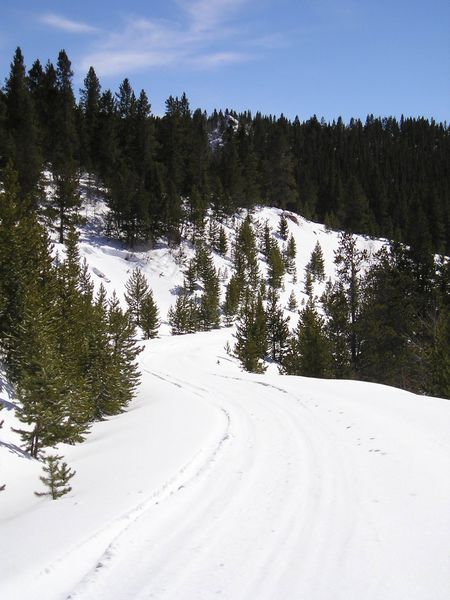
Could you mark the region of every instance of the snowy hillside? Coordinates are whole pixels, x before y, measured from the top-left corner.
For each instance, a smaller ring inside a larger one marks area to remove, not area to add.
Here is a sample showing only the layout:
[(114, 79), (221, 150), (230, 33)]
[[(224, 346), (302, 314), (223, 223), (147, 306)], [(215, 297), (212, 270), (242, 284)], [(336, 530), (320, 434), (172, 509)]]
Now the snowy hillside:
[[(159, 339), (146, 341), (140, 357), (142, 381), (137, 397), (125, 413), (94, 425), (84, 444), (59, 448), (76, 473), (72, 492), (55, 502), (33, 495), (39, 489), (42, 464), (24, 455), (10, 426), (14, 424), (13, 401), (5, 381), (1, 383), (1, 398), (6, 407), (0, 414), (0, 484), (7, 483), (0, 497), (0, 597), (5, 600), (88, 600), (164, 599), (191, 600), (222, 598), (230, 600), (400, 600), (447, 600), (450, 596), (449, 538), (450, 534), (450, 402), (421, 396), (374, 384), (280, 376), (274, 368), (262, 376), (245, 373), (223, 348), (233, 341), (231, 328), (183, 336), (170, 336), (166, 316), (184, 279), (180, 266), (194, 251), (185, 243), (182, 255), (162, 244), (154, 250), (132, 252), (101, 237), (102, 208), (87, 208), (88, 224), (83, 230), (80, 247), (95, 283), (121, 295), (132, 268), (139, 265), (148, 278), (163, 321)], [(297, 217), (288, 227), (296, 242), (298, 283), (294, 285), (286, 275), (282, 300), (285, 305), (293, 288), (300, 303), (304, 297), (302, 275), (317, 240), (322, 247), (327, 275), (333, 274), (333, 251), (337, 246), (337, 234)], [(256, 211), (255, 219), (277, 229), (280, 211), (266, 208)], [(225, 280), (231, 268), (230, 255), (213, 257)], [(359, 245), (373, 252), (382, 243), (359, 239)], [(236, 224), (229, 222), (227, 232), (231, 240)]]

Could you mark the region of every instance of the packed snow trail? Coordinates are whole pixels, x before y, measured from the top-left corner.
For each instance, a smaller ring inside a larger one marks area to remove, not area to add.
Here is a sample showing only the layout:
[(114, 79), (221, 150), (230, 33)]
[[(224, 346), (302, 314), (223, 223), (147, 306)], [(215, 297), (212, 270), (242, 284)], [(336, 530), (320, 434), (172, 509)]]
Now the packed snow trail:
[[(314, 600), (389, 599), (447, 600), (450, 589), (448, 558), (450, 484), (448, 480), (450, 415), (446, 401), (426, 399), (381, 386), (344, 382), (330, 382), (272, 375), (258, 376), (240, 373), (224, 354), (216, 352), (221, 333), (163, 339), (148, 345), (142, 364), (146, 383), (166, 386), (166, 394), (182, 392), (186, 403), (194, 396), (216, 412), (219, 424), (208, 446), (196, 455), (168, 493), (158, 495), (126, 517), (126, 525), (112, 528), (87, 572), (70, 588), (61, 581), (58, 594), (44, 595), (50, 581), (43, 579), (33, 598), (70, 598), (74, 600), (107, 600), (116, 599), (207, 600), (219, 597), (231, 600)], [(61, 562), (78, 563), (77, 552), (72, 552)]]

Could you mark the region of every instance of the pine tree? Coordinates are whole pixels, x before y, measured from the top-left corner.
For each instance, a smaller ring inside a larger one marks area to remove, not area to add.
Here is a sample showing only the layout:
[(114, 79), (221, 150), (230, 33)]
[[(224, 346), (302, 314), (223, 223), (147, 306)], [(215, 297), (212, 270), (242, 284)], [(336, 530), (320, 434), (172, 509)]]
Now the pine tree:
[(47, 475), (41, 476), (40, 479), (44, 485), (48, 487), (50, 491), (44, 492), (35, 492), (35, 496), (51, 496), (53, 500), (55, 500), (70, 492), (72, 489), (68, 482), (72, 479), (76, 472), (69, 469), (66, 462), (60, 462), (63, 456), (51, 455), (45, 458), (46, 465), (42, 468)]
[(338, 248), (335, 252), (335, 262), (338, 280), (341, 284), (346, 297), (349, 313), (348, 319), (349, 323), (349, 341), (352, 370), (357, 371), (360, 346), (358, 335), (358, 323), (361, 301), (361, 271), (363, 266), (367, 260), (367, 252), (358, 250), (356, 244), (356, 240), (351, 234), (345, 233), (341, 233), (339, 239), (339, 244)]
[(289, 297), (287, 307), (289, 311), (294, 312), (298, 307), (298, 305), (296, 297), (294, 291), (292, 290)]
[(205, 228), (205, 223), (207, 208), (207, 202), (205, 197), (201, 195), (201, 194), (196, 186), (194, 186), (189, 197), (189, 220), (192, 226), (192, 240), (194, 244), (196, 240), (201, 240), (204, 238)]
[(108, 314), (108, 305), (105, 288), (101, 285), (94, 302), (92, 298), (91, 284), (86, 280), (83, 284), (88, 304), (84, 319), (86, 328), (83, 344), (80, 349), (80, 367), (84, 383), (88, 391), (88, 421), (101, 420), (108, 414), (115, 414), (116, 410), (111, 410), (115, 405), (116, 384), (111, 353)]
[(310, 271), (307, 267), (305, 271), (304, 292), (310, 297), (311, 297), (313, 293), (313, 279)]
[(288, 240), (284, 254), (284, 260), (286, 271), (288, 274), (292, 275), (295, 281), (296, 275), (296, 268), (295, 264), (296, 252), (296, 245), (294, 237), (291, 235)]
[(345, 214), (344, 224), (347, 230), (354, 233), (361, 233), (363, 232), (372, 233), (373, 229), (373, 221), (367, 197), (364, 192), (360, 183), (353, 175), (349, 181), (346, 189)]
[(282, 114), (277, 122), (272, 126), (269, 132), (265, 149), (264, 172), (265, 170), (265, 186), (266, 190), (265, 197), (269, 205), (274, 206), (291, 209), (295, 207), (298, 195), (294, 174), (293, 158), (290, 145), (287, 120)]
[(188, 294), (193, 295), (197, 288), (198, 287), (197, 282), (197, 263), (196, 259), (191, 259), (188, 264), (187, 268), (185, 272), (184, 284), (183, 285), (185, 290)]
[(199, 314), (200, 325), (202, 329), (206, 331), (211, 329), (219, 327), (220, 319), (220, 286), (217, 274), (214, 268), (208, 271), (202, 278), (203, 286), (203, 292), (200, 303)]
[(349, 325), (348, 316), (349, 312), (347, 298), (342, 283), (337, 282), (333, 284), (328, 280), (325, 291), (321, 298), (326, 320), (325, 329), (330, 345), (333, 356), (333, 372), (335, 377), (340, 378), (349, 378), (351, 375), (351, 360), (349, 340)]
[(221, 226), (219, 230), (219, 236), (217, 248), (217, 252), (222, 256), (226, 256), (226, 255), (228, 248), (228, 242), (226, 233), (223, 227)]
[(143, 331), (145, 339), (151, 339), (157, 337), (159, 325), (158, 309), (154, 299), (152, 290), (149, 290), (142, 300), (140, 310), (140, 315), (141, 327)]
[(275, 240), (272, 240), (270, 249), (267, 260), (268, 260), (268, 280), (269, 286), (274, 289), (278, 289), (282, 287), (282, 283), (283, 277), (285, 273), (285, 264), (281, 252), (277, 243)]
[(168, 317), (168, 321), (171, 328), (172, 335), (179, 335), (196, 332), (198, 325), (198, 313), (196, 304), (190, 296), (185, 293), (181, 293), (177, 298), (174, 306), (169, 308)]
[(80, 90), (80, 105), (82, 116), (82, 141), (81, 148), (83, 165), (89, 173), (93, 170), (94, 165), (98, 165), (99, 159), (99, 150), (98, 145), (101, 86), (93, 67), (91, 65), (84, 80), (84, 88)]
[(6, 109), (5, 126), (8, 138), (7, 151), (12, 164), (18, 175), (18, 191), (19, 197), (22, 202), (28, 197), (28, 203), (33, 198), (32, 207), (36, 207), (40, 195), (38, 185), (40, 178), (42, 166), (42, 157), (38, 137), (38, 129), (37, 120), (31, 96), (27, 84), (23, 54), (18, 46), (15, 52), (9, 76), (6, 81), (5, 90), (5, 105)]
[(210, 252), (203, 243), (198, 243), (194, 260), (195, 271), (200, 281), (203, 292), (200, 299), (200, 304), (198, 308), (199, 327), (204, 330), (208, 330), (219, 326), (220, 285), (218, 276), (214, 265), (212, 256)]
[(272, 246), (272, 236), (270, 227), (268, 221), (266, 221), (264, 226), (260, 240), (260, 250), (267, 260), (270, 250)]
[(126, 292), (125, 293), (125, 299), (129, 307), (129, 309), (134, 325), (140, 327), (142, 326), (141, 321), (142, 304), (145, 298), (149, 293), (149, 286), (146, 278), (139, 267), (133, 268), (133, 270), (128, 280), (125, 285)]
[(77, 158), (78, 140), (75, 119), (75, 100), (72, 87), (73, 72), (71, 68), (71, 63), (63, 49), (58, 56), (56, 75), (57, 102), (54, 127), (56, 132), (52, 163), (55, 188), (54, 204), (50, 208), (49, 213), (52, 217), (52, 208), (58, 221), (59, 242), (63, 244), (65, 231), (78, 222), (78, 210), (81, 204), (81, 199), (78, 189), (79, 183)]
[(289, 233), (288, 221), (287, 220), (286, 216), (283, 212), (280, 216), (278, 227), (278, 232), (280, 236), (283, 241), (287, 241)]
[(319, 241), (317, 241), (314, 249), (311, 255), (310, 260), (306, 268), (310, 272), (313, 279), (319, 282), (323, 282), (325, 278), (324, 263), (323, 255), (321, 247)]
[(279, 296), (275, 289), (269, 290), (267, 310), (266, 311), (267, 329), (269, 352), (273, 361), (282, 362), (286, 348), (289, 335), (289, 329), (288, 327), (289, 317), (284, 317), (284, 312), (279, 303)]
[(27, 450), (33, 457), (37, 457), (43, 447), (50, 446), (60, 442), (73, 443), (81, 441), (88, 428), (87, 419), (88, 412), (86, 392), (72, 346), (72, 340), (66, 340), (62, 347), (60, 336), (64, 334), (60, 329), (56, 299), (56, 284), (50, 281), (42, 287), (38, 282), (28, 288), (25, 307), (21, 324), (15, 335), (11, 359), (19, 404), (17, 415), (20, 422), (28, 426), (28, 429), (18, 429)]
[(430, 320), (419, 315), (420, 309), (417, 300), (413, 271), (404, 250), (392, 247), (389, 251), (384, 249), (379, 252), (364, 279), (363, 291), (359, 307), (359, 315), (357, 323), (357, 334), (361, 347), (358, 359), (359, 376), (370, 381), (377, 381), (390, 385), (394, 385), (417, 392), (425, 391), (426, 370), (428, 369), (428, 354), (434, 328), (434, 314)]
[(239, 305), (240, 300), (242, 292), (242, 287), (241, 280), (234, 274), (230, 279), (227, 286), (225, 295), (225, 299), (223, 307), (223, 311), (226, 325), (231, 325), (238, 311)]
[(241, 307), (237, 322), (236, 333), (236, 343), (234, 347), (234, 354), (240, 361), (243, 368), (247, 371), (257, 373), (263, 373), (266, 369), (262, 361), (265, 357), (267, 353), (267, 335), (265, 315), (261, 298), (256, 299), (248, 293)]
[(288, 349), (283, 362), (282, 370), (285, 374), (292, 375), (298, 375), (323, 378), (331, 376), (332, 360), (332, 356), (330, 348), (325, 332), (323, 319), (319, 316), (312, 300), (310, 299), (305, 307), (300, 313), (299, 321), (296, 329), (291, 338)]
[(122, 311), (117, 297), (114, 293), (108, 304), (108, 330), (112, 372), (113, 376), (114, 393), (111, 397), (112, 405), (105, 407), (104, 414), (112, 415), (122, 412), (132, 399), (140, 380), (140, 376), (136, 360), (142, 349), (138, 345), (135, 340), (135, 328), (129, 314)]
[(258, 258), (256, 239), (251, 223), (249, 215), (242, 223), (237, 232), (234, 250), (234, 265), (237, 277), (240, 278), (244, 285), (249, 286), (253, 289), (257, 287), (259, 275)]

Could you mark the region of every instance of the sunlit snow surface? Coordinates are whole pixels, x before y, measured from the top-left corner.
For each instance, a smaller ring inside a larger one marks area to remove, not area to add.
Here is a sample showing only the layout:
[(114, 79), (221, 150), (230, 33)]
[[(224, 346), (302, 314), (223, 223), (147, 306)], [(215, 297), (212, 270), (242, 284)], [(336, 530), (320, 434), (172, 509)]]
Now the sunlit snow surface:
[[(450, 402), (418, 396), (384, 386), (344, 381), (330, 381), (278, 376), (274, 367), (263, 377), (244, 373), (223, 349), (228, 341), (233, 344), (232, 329), (170, 338), (168, 324), (162, 324), (160, 339), (148, 341), (140, 357), (142, 381), (138, 396), (124, 414), (94, 425), (85, 444), (57, 449), (76, 472), (71, 493), (56, 502), (33, 496), (40, 487), (41, 464), (22, 454), (18, 437), (9, 430), (15, 419), (6, 382), (2, 382), (1, 399), (9, 403), (0, 416), (6, 422), (0, 432), (0, 485), (6, 482), (6, 490), (0, 493), (0, 599), (5, 600), (124, 600), (133, 599), (208, 600), (218, 598), (233, 600), (449, 600), (450, 588)], [(163, 244), (152, 251), (132, 252), (103, 238), (97, 225), (101, 222), (100, 209), (90, 207), (81, 240), (81, 255), (87, 259), (94, 282), (121, 294), (132, 267), (139, 265), (148, 277), (164, 321), (183, 278), (174, 253)], [(319, 225), (300, 220), (288, 222), (297, 242), (299, 282), (293, 286), (287, 277), (282, 299), (286, 302), (292, 288), (301, 302), (303, 269), (318, 238), (321, 243), (330, 276), (337, 237)], [(254, 217), (276, 229), (280, 211), (261, 208)], [(215, 257), (216, 267), (230, 271), (230, 259)], [(360, 240), (361, 246), (376, 249), (381, 243)]]

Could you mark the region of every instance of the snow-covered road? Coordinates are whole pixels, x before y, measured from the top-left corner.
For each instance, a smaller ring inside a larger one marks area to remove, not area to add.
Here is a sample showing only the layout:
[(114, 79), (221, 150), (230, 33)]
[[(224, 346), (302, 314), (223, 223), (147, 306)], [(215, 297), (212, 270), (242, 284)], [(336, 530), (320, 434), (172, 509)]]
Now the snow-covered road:
[[(354, 382), (331, 382), (266, 374), (259, 376), (242, 373), (221, 349), (227, 334), (223, 331), (150, 341), (141, 359), (144, 378), (140, 401), (106, 436), (94, 429), (93, 441), (74, 448), (71, 463), (78, 468), (78, 485), (91, 476), (76, 449), (95, 449), (98, 462), (98, 491), (86, 485), (83, 510), (68, 498), (55, 503), (41, 502), (34, 509), (51, 506), (62, 528), (66, 519), (74, 519), (71, 536), (47, 543), (45, 529), (29, 518), (24, 539), (43, 536), (52, 552), (28, 557), (32, 564), (15, 574), (11, 559), (5, 600), (37, 599), (110, 600), (209, 600), (217, 597), (232, 600), (402, 600), (447, 600), (450, 595), (449, 541), (450, 537), (450, 405), (447, 401), (419, 397), (386, 387)], [(154, 403), (157, 392), (160, 411), (149, 422), (143, 405)], [(124, 484), (108, 489), (114, 469), (119, 469)], [(82, 519), (91, 503), (96, 525), (85, 526)], [(164, 418), (177, 421), (177, 413), (182, 421), (161, 435)], [(145, 468), (155, 469), (159, 465), (158, 478), (146, 480)], [(159, 441), (147, 457), (151, 436)], [(21, 520), (14, 519), (9, 532), (13, 534)], [(132, 493), (135, 479), (139, 480), (137, 494)], [(133, 428), (126, 430), (128, 417)]]

